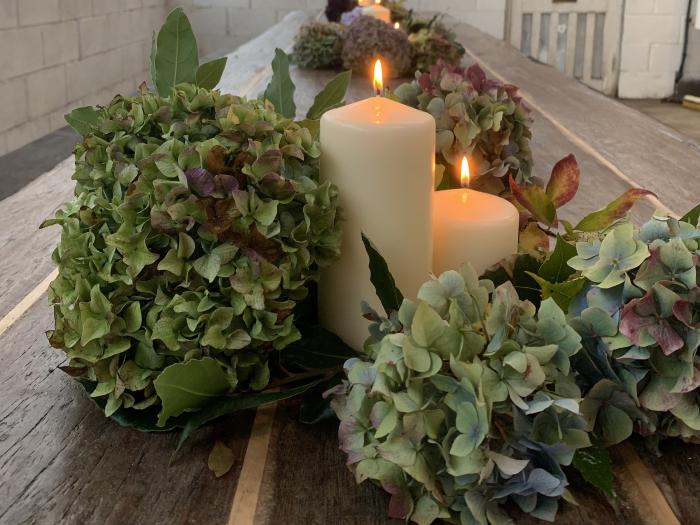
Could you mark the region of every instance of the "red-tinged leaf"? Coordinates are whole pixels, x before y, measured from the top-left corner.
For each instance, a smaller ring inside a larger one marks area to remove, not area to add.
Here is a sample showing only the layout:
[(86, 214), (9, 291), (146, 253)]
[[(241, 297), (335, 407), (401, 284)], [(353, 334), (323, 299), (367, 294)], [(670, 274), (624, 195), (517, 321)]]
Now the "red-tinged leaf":
[(550, 226), (556, 222), (556, 209), (550, 197), (546, 194), (544, 190), (538, 186), (532, 185), (524, 187), (517, 184), (511, 176), (509, 181), (511, 192), (517, 201), (534, 216), (535, 219)]
[(637, 299), (631, 301), (625, 305), (621, 315), (620, 332), (631, 340), (635, 344), (639, 344), (642, 331), (646, 329), (657, 320), (653, 317), (655, 312), (653, 295), (650, 290), (644, 297)]
[(676, 319), (680, 321), (689, 328), (697, 329), (700, 328), (700, 324), (695, 325), (692, 323), (693, 307), (689, 301), (682, 300), (675, 302), (672, 308), (673, 313)]
[(628, 190), (619, 197), (602, 209), (592, 213), (585, 217), (576, 225), (575, 229), (579, 231), (592, 232), (603, 230), (626, 215), (636, 201), (645, 196), (656, 196), (652, 191), (639, 188), (634, 188)]
[(503, 197), (516, 207), (519, 214), (519, 229), (524, 230), (533, 218), (531, 213), (527, 210), (517, 201), (513, 195), (507, 195)]
[(391, 494), (388, 511), (388, 517), (396, 519), (407, 519), (410, 515), (413, 504), (411, 496), (404, 490), (390, 482), (383, 482), (382, 485), (385, 490)]
[(658, 323), (648, 328), (649, 334), (654, 338), (661, 348), (665, 355), (669, 355), (684, 347), (684, 341), (680, 336), (666, 320), (660, 320)]
[(556, 209), (571, 201), (578, 191), (580, 178), (580, 168), (574, 155), (570, 154), (556, 163), (553, 169), (548, 183), (546, 189), (546, 193), (552, 200)]
[(519, 251), (526, 253), (536, 258), (541, 260), (545, 254), (549, 251), (549, 246), (550, 242), (549, 237), (545, 232), (540, 229), (536, 223), (532, 222), (520, 233), (519, 242)]
[(667, 320), (660, 318), (656, 306), (653, 291), (649, 291), (641, 298), (630, 301), (623, 309), (621, 316), (620, 332), (627, 337), (635, 344), (640, 344), (643, 331), (654, 339), (661, 348), (665, 355), (669, 355), (683, 347), (684, 342), (680, 335), (676, 332)]

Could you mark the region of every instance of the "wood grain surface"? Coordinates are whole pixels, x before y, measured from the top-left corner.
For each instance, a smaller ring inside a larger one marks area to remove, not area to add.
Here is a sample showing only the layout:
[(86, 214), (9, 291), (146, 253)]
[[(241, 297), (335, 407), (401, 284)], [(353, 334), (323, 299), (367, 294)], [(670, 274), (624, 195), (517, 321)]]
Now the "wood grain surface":
[[(180, 453), (174, 454), (175, 435), (139, 434), (104, 418), (75, 383), (56, 369), (63, 357), (48, 346), (43, 332), (53, 324), (44, 294), (29, 302), (24, 315), (16, 319), (6, 316), (51, 272), (50, 254), (58, 237), (57, 227), (35, 233), (34, 228), (71, 194), (72, 161), (68, 160), (0, 204), (2, 254), (13, 255), (0, 258), (0, 327), (0, 418), (0, 523), (82, 524), (185, 523), (256, 525), (375, 525), (401, 522), (386, 519), (387, 496), (378, 488), (367, 483), (357, 487), (337, 446), (336, 424), (330, 421), (310, 428), (296, 422), (298, 401), (279, 404), (272, 417), (260, 417), (252, 441), (248, 441), (255, 414), (246, 411), (198, 432)], [(580, 195), (562, 211), (572, 221), (597, 208), (635, 184), (652, 188), (666, 206), (681, 214), (700, 201), (696, 171), (700, 157), (700, 146), (637, 112), (593, 92), (548, 67), (535, 64), (509, 46), (462, 24), (455, 28), (465, 46), (497, 74), (521, 86), (536, 108), (533, 145), (536, 175), (546, 179), (555, 161), (574, 152), (583, 170)], [(639, 445), (615, 456), (619, 500), (614, 504), (572, 474), (573, 487), (579, 506), (563, 504), (556, 523), (575, 525), (598, 523), (654, 524), (669, 508), (680, 524), (700, 523), (700, 448), (671, 440), (663, 444), (660, 459)], [(270, 77), (269, 63), (275, 47), (289, 49), (294, 35), (307, 16), (293, 12), (282, 22), (230, 55), (221, 88), (228, 92), (258, 94)], [(315, 94), (335, 73), (293, 70), (300, 115), (309, 107)], [(230, 473), (218, 480), (207, 470), (206, 459), (215, 439), (222, 439), (234, 451), (235, 463)], [(371, 95), (369, 80), (355, 77), (347, 100), (357, 100)], [(654, 202), (642, 201), (632, 213), (639, 223), (654, 211)], [(538, 521), (513, 513), (518, 523), (534, 524)], [(628, 474), (630, 465), (638, 467), (632, 480)], [(232, 506), (235, 499), (244, 503), (242, 508)]]

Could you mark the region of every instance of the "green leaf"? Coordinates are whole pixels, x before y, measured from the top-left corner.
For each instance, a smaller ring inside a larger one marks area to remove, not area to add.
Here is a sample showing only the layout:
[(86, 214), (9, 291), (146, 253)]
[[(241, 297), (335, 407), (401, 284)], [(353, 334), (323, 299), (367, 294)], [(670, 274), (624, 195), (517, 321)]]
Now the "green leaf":
[(202, 88), (211, 90), (215, 88), (219, 82), (224, 71), (227, 61), (227, 57), (222, 57), (206, 63), (199, 66), (196, 73), (196, 84)]
[(545, 300), (551, 297), (564, 312), (567, 312), (571, 302), (583, 289), (587, 283), (587, 279), (583, 277), (559, 283), (551, 283), (534, 273), (528, 272), (529, 275), (539, 284), (541, 292), (541, 299)]
[(159, 416), (158, 425), (165, 425), (169, 417), (179, 415), (186, 411), (200, 408), (210, 403), (212, 399), (220, 396), (226, 392), (230, 386), (227, 376), (220, 364), (213, 358), (205, 357), (171, 365), (165, 368), (161, 374), (155, 379), (154, 384), (156, 391), (162, 403), (162, 408)]
[(221, 441), (217, 439), (208, 457), (208, 462), (207, 462), (209, 470), (213, 472), (216, 478), (220, 478), (230, 471), (235, 461), (235, 456), (232, 450)]
[(602, 408), (597, 418), (597, 424), (600, 425), (601, 436), (606, 446), (610, 446), (620, 443), (626, 439), (632, 434), (633, 428), (633, 422), (627, 413), (613, 405), (609, 405)]
[(362, 233), (362, 240), (369, 258), (370, 279), (376, 291), (378, 297), (387, 314), (393, 311), (398, 311), (403, 301), (403, 295), (398, 288), (385, 260), (369, 239)]
[(323, 114), (327, 111), (341, 106), (344, 102), (344, 100), (352, 75), (352, 71), (344, 71), (333, 78), (315, 98), (313, 104), (307, 113), (306, 118), (311, 119), (320, 119)]
[(92, 106), (87, 106), (74, 109), (64, 117), (67, 123), (78, 133), (83, 136), (87, 136), (97, 127), (99, 119), (98, 109)]
[[(110, 418), (121, 426), (128, 428), (132, 428), (138, 431), (147, 433), (154, 432), (169, 432), (184, 426), (184, 422), (182, 417), (170, 419), (167, 425), (161, 427), (156, 425), (157, 419), (158, 407), (152, 407), (144, 410), (127, 409), (121, 408), (112, 414)], [(76, 378), (76, 380), (85, 390), (89, 395), (94, 390), (96, 383), (82, 378)], [(91, 400), (104, 412), (107, 401), (106, 397), (96, 397)]]
[(287, 118), (294, 118), (296, 114), (296, 107), (294, 101), (295, 86), (290, 76), (289, 67), (289, 56), (282, 50), (278, 48), (275, 51), (275, 57), (272, 62), (272, 66), (273, 74), (270, 82), (264, 92), (264, 98), (270, 101), (274, 106), (276, 111)]
[(605, 229), (625, 215), (638, 199), (648, 195), (655, 195), (650, 191), (638, 188), (633, 188), (628, 190), (619, 197), (602, 209), (592, 213), (585, 217), (576, 225), (575, 229), (580, 231), (589, 232), (601, 231)]
[(156, 62), (155, 58), (157, 53), (157, 34), (154, 30), (152, 33), (152, 45), (150, 53), (150, 62), (149, 66), (152, 85), (154, 91), (156, 91)]
[(342, 378), (344, 377), (342, 373), (338, 373), (328, 381), (324, 381), (311, 388), (304, 394), (299, 414), (299, 421), (304, 424), (312, 425), (327, 420), (338, 418), (330, 405), (331, 397), (324, 398), (323, 394), (330, 389), (341, 382)]
[(542, 188), (534, 185), (526, 186), (519, 186), (511, 176), (510, 181), (510, 186), (511, 192), (516, 200), (521, 205), (531, 213), (535, 219), (550, 226), (554, 224), (556, 220), (556, 209), (553, 201)]
[(314, 386), (318, 384), (321, 380), (316, 380), (306, 384), (287, 390), (280, 392), (268, 392), (244, 394), (222, 397), (212, 402), (208, 403), (206, 407), (189, 417), (183, 428), (178, 441), (177, 447), (178, 451), (190, 435), (197, 429), (209, 422), (220, 417), (236, 411), (250, 409), (266, 404), (272, 403), (301, 395)]
[(692, 224), (693, 226), (697, 226), (700, 219), (700, 204), (699, 204), (683, 216), (680, 220)]
[(169, 96), (172, 88), (179, 83), (195, 83), (199, 64), (196, 38), (189, 21), (182, 8), (176, 8), (168, 16), (157, 36), (152, 69), (155, 73), (154, 83), (160, 96)]
[(586, 481), (599, 489), (610, 497), (614, 496), (614, 480), (612, 468), (612, 463), (608, 452), (606, 448), (598, 446), (594, 446), (576, 450), (573, 460), (573, 465), (581, 474)]
[(554, 251), (541, 266), (539, 270), (538, 275), (551, 283), (560, 283), (567, 280), (575, 271), (567, 265), (569, 260), (577, 255), (577, 251), (575, 246), (567, 242), (558, 234)]
[(280, 354), (280, 358), (287, 366), (291, 365), (308, 369), (329, 369), (342, 367), (346, 360), (359, 355), (335, 334), (319, 326), (314, 326), (306, 329), (302, 328), (303, 338), (285, 348), (284, 352)]

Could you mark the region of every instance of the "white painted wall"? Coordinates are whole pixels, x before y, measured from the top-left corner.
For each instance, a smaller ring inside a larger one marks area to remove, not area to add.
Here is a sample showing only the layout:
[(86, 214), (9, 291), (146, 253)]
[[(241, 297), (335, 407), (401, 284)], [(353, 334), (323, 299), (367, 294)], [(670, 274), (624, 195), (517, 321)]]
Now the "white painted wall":
[(675, 76), (680, 64), (687, 7), (688, 0), (627, 0), (625, 9), (621, 51), (620, 74), (618, 92), (620, 98), (662, 98), (672, 95), (674, 91)]
[(165, 0), (0, 0), (0, 156), (65, 125), (63, 115), (76, 106), (108, 102), (114, 94), (134, 92), (141, 81), (146, 79), (152, 30), (162, 24), (165, 14)]
[(686, 61), (684, 73), (684, 78), (689, 79), (700, 79), (700, 4), (697, 0), (693, 0), (693, 9), (692, 11), (694, 19), (689, 31), (688, 40), (688, 55)]

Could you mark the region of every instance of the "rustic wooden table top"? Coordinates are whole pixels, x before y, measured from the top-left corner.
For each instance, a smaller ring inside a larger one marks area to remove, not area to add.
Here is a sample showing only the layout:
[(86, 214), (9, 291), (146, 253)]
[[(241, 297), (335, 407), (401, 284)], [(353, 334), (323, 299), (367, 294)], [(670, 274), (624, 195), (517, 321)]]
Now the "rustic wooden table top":
[[(385, 524), (387, 497), (377, 488), (368, 484), (356, 487), (338, 448), (334, 422), (308, 427), (296, 422), (296, 401), (230, 417), (200, 431), (175, 455), (175, 435), (140, 434), (105, 419), (76, 384), (55, 368), (63, 361), (61, 354), (50, 348), (43, 333), (53, 325), (45, 291), (54, 274), (49, 255), (58, 239), (58, 228), (35, 231), (38, 224), (71, 196), (72, 159), (67, 160), (0, 204), (0, 247), (0, 400), (0, 523), (73, 523), (77, 524), (188, 523), (259, 525), (333, 523), (339, 525)], [(491, 76), (519, 85), (534, 113), (534, 149), (536, 174), (546, 179), (554, 162), (572, 151), (582, 166), (582, 185), (578, 197), (563, 210), (572, 220), (599, 207), (632, 186), (647, 187), (659, 196), (641, 201), (632, 212), (636, 221), (645, 220), (658, 207), (682, 214), (700, 202), (700, 145), (649, 118), (562, 76), (552, 68), (534, 63), (506, 44), (465, 25), (457, 25), (455, 29), (468, 52), (468, 60), (481, 62)], [(564, 524), (616, 523), (670, 525), (700, 523), (700, 448), (671, 440), (663, 444), (661, 459), (646, 452), (640, 444), (626, 445), (613, 450), (619, 498), (614, 505), (575, 477), (573, 489), (580, 505), (563, 504), (556, 522)], [(269, 80), (269, 64), (276, 46), (288, 50), (305, 14), (291, 13), (284, 21), (230, 55), (221, 89), (256, 96)], [(317, 91), (334, 73), (293, 70), (299, 107), (305, 111)], [(235, 465), (227, 475), (216, 480), (205, 464), (214, 438), (223, 440), (235, 453)], [(367, 79), (354, 79), (348, 100), (363, 98), (370, 93)], [(517, 522), (535, 523), (514, 513)]]

